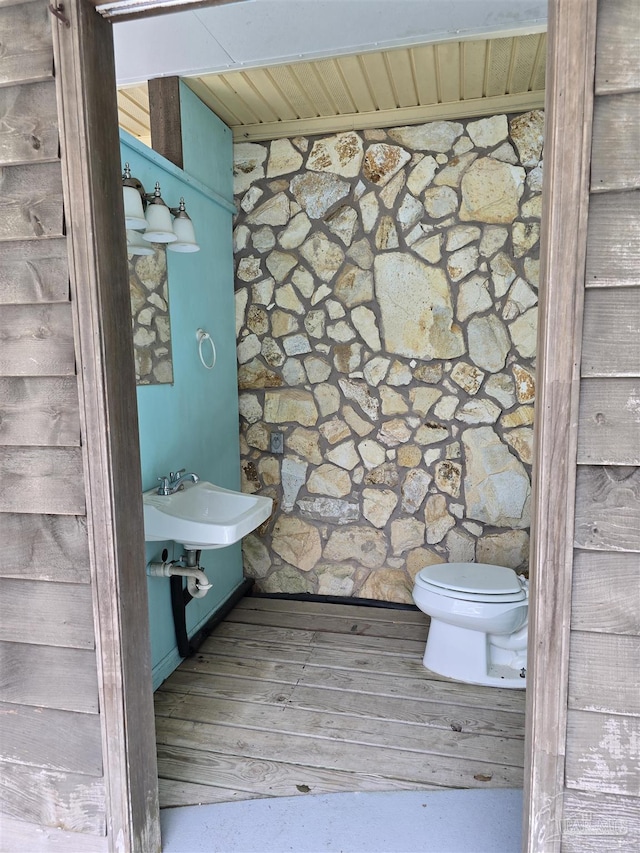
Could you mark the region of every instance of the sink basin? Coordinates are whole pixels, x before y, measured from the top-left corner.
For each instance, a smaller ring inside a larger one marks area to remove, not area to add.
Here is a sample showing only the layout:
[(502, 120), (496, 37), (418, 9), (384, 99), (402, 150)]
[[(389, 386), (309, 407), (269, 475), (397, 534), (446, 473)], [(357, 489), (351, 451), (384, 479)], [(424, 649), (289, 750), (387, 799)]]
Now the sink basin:
[(171, 495), (158, 495), (156, 489), (143, 493), (145, 541), (160, 541), (173, 540), (188, 549), (208, 549), (224, 547), (233, 544), (252, 531), (268, 518), (272, 510), (272, 500), (266, 497), (246, 494), (225, 489), (206, 481), (200, 481), (196, 484), (185, 483), (183, 488)]

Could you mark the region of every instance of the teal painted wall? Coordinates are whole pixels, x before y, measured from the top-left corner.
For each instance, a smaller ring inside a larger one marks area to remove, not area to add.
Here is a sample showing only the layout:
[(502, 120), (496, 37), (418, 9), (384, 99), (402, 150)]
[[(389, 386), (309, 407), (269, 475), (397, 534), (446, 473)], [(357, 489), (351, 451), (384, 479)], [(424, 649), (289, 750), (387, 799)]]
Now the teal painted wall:
[[(183, 158), (186, 172), (226, 199), (233, 200), (233, 151), (232, 134), (229, 128), (214, 115), (185, 84), (180, 81), (180, 97), (182, 121)], [(232, 253), (231, 243), (228, 251)]]
[[(187, 88), (181, 116), (185, 130), (184, 172), (125, 133), (121, 133), (122, 162), (129, 161), (132, 172), (150, 192), (159, 180), (164, 201), (176, 207), (180, 196), (185, 196), (187, 210), (192, 217), (201, 251), (196, 253), (167, 252), (169, 297), (174, 373), (174, 385), (139, 386), (137, 390), (143, 491), (155, 487), (158, 477), (182, 467), (226, 488), (240, 489), (232, 243), (232, 134)], [(202, 551), (201, 563), (214, 587), (204, 598), (191, 601), (187, 608), (187, 628), (191, 636), (243, 581), (240, 544), (228, 548)], [(176, 645), (170, 601), (169, 578), (148, 578), (149, 609), (154, 690), (180, 663)], [(203, 328), (213, 337), (217, 351), (217, 365), (209, 372), (199, 361), (196, 329)], [(180, 556), (180, 546), (170, 543), (147, 543), (146, 561), (159, 560), (163, 547), (169, 549), (170, 559)]]

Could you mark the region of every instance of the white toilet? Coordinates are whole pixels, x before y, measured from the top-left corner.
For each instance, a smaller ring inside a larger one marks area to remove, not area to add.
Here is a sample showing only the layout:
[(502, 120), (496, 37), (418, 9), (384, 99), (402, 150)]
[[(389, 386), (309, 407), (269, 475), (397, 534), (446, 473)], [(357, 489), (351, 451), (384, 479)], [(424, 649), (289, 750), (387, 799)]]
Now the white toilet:
[(430, 627), (423, 662), (425, 667), (438, 674), (466, 683), (511, 688), (525, 688), (526, 682), (528, 596), (528, 581), (507, 567), (470, 563), (451, 563), (426, 567), (417, 574), (412, 594), (416, 605), (431, 618)]

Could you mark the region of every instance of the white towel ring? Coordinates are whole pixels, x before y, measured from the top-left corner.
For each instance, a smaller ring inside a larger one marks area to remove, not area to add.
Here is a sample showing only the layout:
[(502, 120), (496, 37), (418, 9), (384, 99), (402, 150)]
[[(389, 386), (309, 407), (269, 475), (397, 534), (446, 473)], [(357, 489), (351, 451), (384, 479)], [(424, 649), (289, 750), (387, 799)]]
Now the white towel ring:
[[(198, 343), (198, 349), (200, 361), (206, 369), (211, 370), (214, 368), (217, 360), (217, 354), (214, 342), (209, 333), (200, 328), (196, 331), (196, 336)], [(211, 344), (211, 361), (209, 364), (204, 356), (203, 347), (206, 340)]]

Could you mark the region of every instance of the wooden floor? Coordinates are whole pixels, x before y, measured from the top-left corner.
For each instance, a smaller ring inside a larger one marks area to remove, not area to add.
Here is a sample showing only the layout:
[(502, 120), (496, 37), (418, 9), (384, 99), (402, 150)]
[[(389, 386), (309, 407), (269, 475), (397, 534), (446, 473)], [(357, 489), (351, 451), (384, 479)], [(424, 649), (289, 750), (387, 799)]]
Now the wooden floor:
[(184, 661), (155, 694), (161, 806), (173, 806), (295, 794), (444, 788), (521, 787), (523, 779), (524, 691), (470, 686), (448, 681), (425, 670), (421, 662), (427, 631), (427, 618), (419, 612), (346, 605), (244, 598), (193, 657)]

